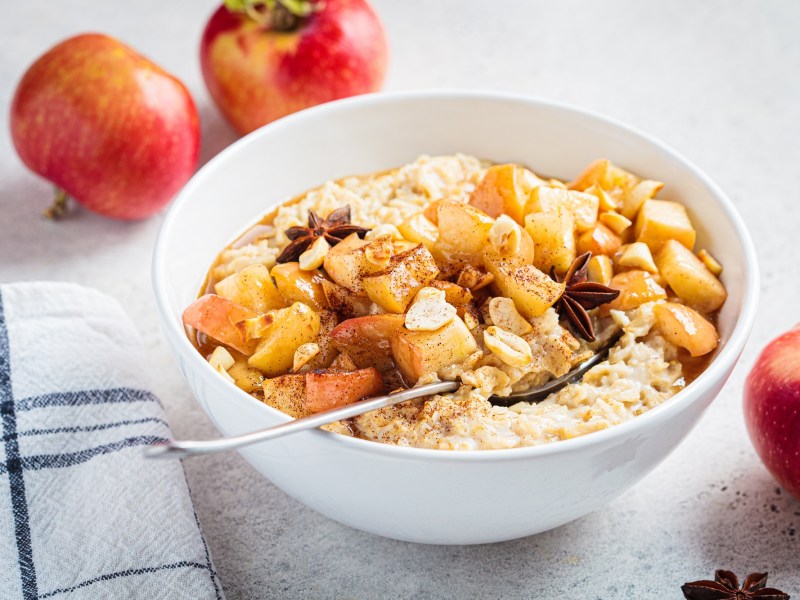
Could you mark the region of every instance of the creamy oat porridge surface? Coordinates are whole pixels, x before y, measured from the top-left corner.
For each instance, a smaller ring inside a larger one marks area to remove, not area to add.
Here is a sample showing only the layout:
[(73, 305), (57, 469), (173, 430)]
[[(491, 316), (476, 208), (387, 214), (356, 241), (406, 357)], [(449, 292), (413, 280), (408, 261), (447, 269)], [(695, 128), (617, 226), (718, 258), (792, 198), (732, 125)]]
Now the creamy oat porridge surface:
[[(570, 184), (540, 178), (518, 165), (495, 165), (467, 155), (424, 157), (392, 171), (329, 182), (276, 209), (246, 242), (224, 249), (209, 273), (207, 292), (183, 316), (196, 334), (197, 346), (222, 375), (261, 400), (296, 417), (404, 386), (451, 379), (463, 382), (458, 392), (400, 404), (328, 426), (330, 430), (384, 443), (418, 447), (460, 450), (507, 448), (542, 444), (583, 435), (629, 420), (666, 401), (687, 383), (683, 363), (695, 365), (717, 345), (712, 316), (724, 300), (724, 289), (710, 267), (693, 254), (694, 230), (682, 204), (655, 199), (661, 183), (639, 178), (605, 161), (597, 161)], [(593, 334), (621, 329), (623, 334), (605, 360), (588, 371), (580, 382), (570, 384), (538, 403), (494, 404), (489, 399), (525, 390), (561, 376), (594, 353)], [(575, 284), (585, 280), (610, 297), (593, 303)], [(325, 223), (306, 241), (310, 210)], [(577, 298), (584, 321), (571, 318), (567, 296)], [(572, 280), (564, 281), (579, 265), (585, 265)]]

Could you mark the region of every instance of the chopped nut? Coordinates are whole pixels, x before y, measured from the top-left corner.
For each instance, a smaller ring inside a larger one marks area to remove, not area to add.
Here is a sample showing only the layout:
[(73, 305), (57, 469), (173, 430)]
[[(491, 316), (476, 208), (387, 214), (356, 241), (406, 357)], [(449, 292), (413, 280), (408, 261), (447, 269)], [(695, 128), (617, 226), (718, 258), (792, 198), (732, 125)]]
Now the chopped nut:
[(460, 286), (475, 291), (487, 286), (494, 281), (494, 275), (490, 273), (485, 273), (476, 268), (471, 265), (466, 265), (460, 272), (456, 283)]
[(465, 307), (463, 319), (468, 329), (472, 330), (479, 326), (480, 323), (476, 315), (473, 311), (476, 311), (474, 305), (469, 305)]
[(610, 229), (618, 235), (622, 234), (626, 229), (632, 225), (632, 221), (624, 216), (614, 211), (609, 211), (601, 214), (599, 218), (600, 222)]
[(217, 346), (208, 359), (209, 364), (223, 376), (228, 380), (233, 383), (234, 381), (233, 377), (226, 370), (234, 365), (235, 361), (233, 357), (227, 349), (221, 346)]
[(618, 261), (620, 266), (625, 267), (642, 269), (651, 273), (657, 273), (658, 271), (649, 248), (644, 242), (636, 242), (627, 246)]
[(324, 237), (320, 236), (312, 243), (310, 247), (299, 256), (299, 268), (306, 271), (314, 270), (321, 267), (327, 254), (331, 247)]
[(456, 316), (457, 312), (456, 308), (445, 302), (431, 298), (424, 298), (413, 303), (406, 314), (405, 319), (405, 324), (406, 328), (412, 331), (435, 331), (451, 322)]
[(495, 251), (501, 256), (506, 256), (515, 254), (519, 251), (521, 240), (521, 230), (519, 226), (515, 221), (505, 214), (501, 214), (496, 220), (489, 230), (488, 237), (490, 243)]
[(490, 326), (485, 330), (483, 335), (485, 344), (491, 351), (495, 355), (508, 365), (514, 367), (523, 367), (529, 364), (532, 360), (532, 353), (530, 345), (522, 338), (510, 332), (504, 330), (496, 326)]
[(510, 298), (502, 297), (494, 297), (489, 302), (489, 312), (493, 324), (505, 330), (517, 335), (523, 335), (529, 333), (533, 329), (530, 323), (523, 317), (519, 314), (514, 303)]
[(425, 286), (419, 290), (412, 301), (412, 304), (424, 300), (432, 300), (438, 302), (446, 302), (446, 293), (444, 290), (429, 286)]
[(716, 276), (720, 275), (723, 269), (722, 265), (705, 249), (702, 249), (698, 252), (697, 256), (705, 265), (711, 273)]
[(374, 240), (364, 248), (365, 258), (371, 263), (381, 268), (385, 268), (389, 264), (393, 250), (392, 239), (390, 235), (382, 235)]
[(234, 358), (227, 349), (221, 346), (217, 346), (208, 359), (208, 362), (216, 369), (221, 369), (227, 371), (235, 362)]
[(396, 226), (391, 224), (383, 223), (370, 230), (363, 238), (367, 241), (373, 241), (380, 237), (387, 235), (389, 235), (393, 241), (398, 241), (404, 239)]
[(300, 345), (294, 353), (293, 364), (293, 372), (297, 372), (306, 364), (317, 355), (320, 353), (320, 346), (316, 343), (311, 342)]

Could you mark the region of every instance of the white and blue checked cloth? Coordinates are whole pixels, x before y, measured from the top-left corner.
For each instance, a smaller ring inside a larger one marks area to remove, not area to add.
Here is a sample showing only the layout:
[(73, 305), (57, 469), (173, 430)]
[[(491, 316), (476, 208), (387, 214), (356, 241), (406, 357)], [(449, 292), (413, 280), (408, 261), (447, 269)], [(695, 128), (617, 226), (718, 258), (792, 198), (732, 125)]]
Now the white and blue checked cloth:
[(70, 283), (12, 283), (0, 286), (0, 415), (2, 419), (2, 441), (0, 445), (0, 598), (5, 599), (222, 599), (222, 592), (191, 499), (182, 465), (177, 461), (149, 461), (142, 457), (142, 447), (171, 436), (162, 406), (147, 387), (147, 368), (140, 336), (118, 303), (102, 293)]

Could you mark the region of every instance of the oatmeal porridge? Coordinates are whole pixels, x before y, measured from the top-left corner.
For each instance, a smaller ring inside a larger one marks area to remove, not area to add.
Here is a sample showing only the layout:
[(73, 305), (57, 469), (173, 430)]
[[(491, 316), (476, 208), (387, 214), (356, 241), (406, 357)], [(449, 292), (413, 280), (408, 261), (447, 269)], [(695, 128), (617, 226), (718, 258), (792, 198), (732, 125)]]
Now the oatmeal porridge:
[[(460, 154), (450, 156), (424, 157), (394, 170), (328, 182), (278, 207), (222, 252), (210, 269), (202, 295), (184, 312), (184, 322), (197, 347), (222, 377), (269, 405), (297, 418), (398, 389), (443, 380), (460, 382), (459, 390), (374, 411), (325, 427), (339, 433), (390, 444), (438, 449), (473, 450), (539, 445), (591, 433), (636, 417), (669, 399), (701, 371), (719, 341), (714, 318), (727, 296), (719, 277), (722, 267), (705, 249), (695, 253), (696, 233), (683, 204), (657, 198), (663, 183), (638, 177), (606, 160), (597, 160), (570, 182), (546, 178), (519, 164), (495, 164)], [(618, 337), (606, 358), (575, 381), (537, 403), (509, 401), (509, 396), (562, 376), (594, 354), (612, 336)]]

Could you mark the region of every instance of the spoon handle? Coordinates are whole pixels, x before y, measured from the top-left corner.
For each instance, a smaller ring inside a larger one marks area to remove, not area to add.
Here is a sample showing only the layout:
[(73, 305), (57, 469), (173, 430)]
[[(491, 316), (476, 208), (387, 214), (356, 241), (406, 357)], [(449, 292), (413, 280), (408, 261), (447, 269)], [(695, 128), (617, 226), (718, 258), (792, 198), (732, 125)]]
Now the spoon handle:
[(318, 427), (402, 402), (420, 397), (457, 390), (461, 383), (457, 382), (445, 381), (412, 388), (373, 398), (287, 422), (276, 426), (237, 436), (205, 441), (172, 441), (165, 444), (151, 446), (145, 449), (145, 455), (149, 458), (183, 458), (233, 449), (259, 442), (269, 440), (300, 431), (314, 429)]

